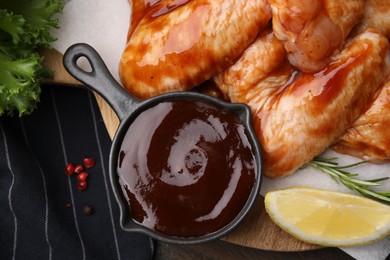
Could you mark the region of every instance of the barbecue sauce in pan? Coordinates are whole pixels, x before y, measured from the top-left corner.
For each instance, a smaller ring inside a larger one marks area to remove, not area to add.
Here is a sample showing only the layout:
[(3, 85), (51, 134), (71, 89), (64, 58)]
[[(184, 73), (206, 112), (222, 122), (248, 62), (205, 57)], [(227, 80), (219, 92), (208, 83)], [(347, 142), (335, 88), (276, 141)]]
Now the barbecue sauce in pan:
[(256, 165), (255, 160), (246, 130), (238, 115), (205, 102), (190, 100), (178, 100), (170, 102), (163, 102), (142, 112), (131, 124), (124, 138), (119, 154), (117, 170), (122, 191), (128, 203), (132, 218), (140, 224), (149, 228), (168, 235), (182, 237), (196, 237), (217, 231), (230, 223), (239, 213), (244, 206), (252, 190), (256, 176)]

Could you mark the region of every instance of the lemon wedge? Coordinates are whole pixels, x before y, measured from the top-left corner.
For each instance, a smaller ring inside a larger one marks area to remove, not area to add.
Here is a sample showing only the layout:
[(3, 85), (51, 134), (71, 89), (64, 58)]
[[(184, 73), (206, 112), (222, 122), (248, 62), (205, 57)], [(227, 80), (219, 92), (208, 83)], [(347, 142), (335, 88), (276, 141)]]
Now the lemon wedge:
[(265, 197), (265, 208), (272, 220), (285, 231), (299, 239), (306, 242), (323, 246), (346, 247), (367, 244), (385, 237), (390, 234), (390, 206), (359, 196), (350, 194), (305, 187), (292, 187), (268, 192)]

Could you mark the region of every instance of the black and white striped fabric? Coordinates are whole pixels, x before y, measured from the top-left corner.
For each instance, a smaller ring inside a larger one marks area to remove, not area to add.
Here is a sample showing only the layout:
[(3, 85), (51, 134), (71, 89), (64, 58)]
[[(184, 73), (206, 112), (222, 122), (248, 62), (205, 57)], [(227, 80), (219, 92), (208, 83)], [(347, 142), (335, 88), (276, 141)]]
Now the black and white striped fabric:
[[(17, 116), (0, 118), (0, 259), (151, 259), (153, 255), (153, 242), (149, 237), (139, 234), (133, 234), (122, 231), (119, 226), (119, 209), (111, 189), (108, 174), (108, 160), (111, 143), (93, 95), (90, 91), (84, 89), (56, 86), (42, 86), (41, 101), (38, 105), (38, 109), (30, 115), (21, 118)], [(64, 174), (65, 165), (70, 162), (76, 164), (81, 163), (84, 157), (93, 157), (96, 162), (95, 166), (88, 170), (88, 188), (84, 191), (78, 191), (76, 176), (68, 176)], [(85, 206), (94, 209), (92, 214), (85, 214)]]

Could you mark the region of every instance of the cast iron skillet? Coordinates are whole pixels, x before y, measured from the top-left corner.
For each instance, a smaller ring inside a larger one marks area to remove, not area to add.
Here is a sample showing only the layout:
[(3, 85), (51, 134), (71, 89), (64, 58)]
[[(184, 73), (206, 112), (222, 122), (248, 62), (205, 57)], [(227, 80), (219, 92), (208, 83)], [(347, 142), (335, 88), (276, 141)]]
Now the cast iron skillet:
[[(131, 232), (138, 232), (143, 233), (163, 242), (179, 244), (191, 244), (207, 242), (217, 239), (227, 234), (239, 225), (255, 203), (259, 195), (262, 177), (262, 162), (260, 145), (251, 125), (251, 112), (248, 106), (241, 104), (233, 104), (222, 101), (207, 95), (194, 92), (174, 92), (157, 96), (143, 101), (141, 101), (130, 95), (112, 76), (98, 53), (90, 46), (83, 43), (72, 45), (64, 54), (63, 63), (68, 72), (74, 77), (84, 84), (90, 89), (98, 93), (108, 102), (120, 119), (120, 124), (113, 141), (110, 154), (109, 163), (109, 171), (112, 188), (120, 208), (120, 225), (123, 230)], [(128, 208), (126, 200), (119, 185), (117, 172), (116, 171), (119, 152), (123, 139), (130, 125), (138, 115), (149, 108), (154, 106), (161, 102), (168, 101), (179, 100), (177, 99), (195, 100), (213, 104), (218, 107), (238, 114), (247, 130), (248, 136), (251, 143), (257, 166), (256, 178), (252, 190), (246, 203), (235, 219), (230, 223), (218, 231), (198, 237), (187, 238), (170, 236), (160, 233), (142, 226), (132, 219), (130, 210)], [(77, 64), (77, 60), (81, 57), (85, 57), (91, 65), (92, 71), (86, 71)]]

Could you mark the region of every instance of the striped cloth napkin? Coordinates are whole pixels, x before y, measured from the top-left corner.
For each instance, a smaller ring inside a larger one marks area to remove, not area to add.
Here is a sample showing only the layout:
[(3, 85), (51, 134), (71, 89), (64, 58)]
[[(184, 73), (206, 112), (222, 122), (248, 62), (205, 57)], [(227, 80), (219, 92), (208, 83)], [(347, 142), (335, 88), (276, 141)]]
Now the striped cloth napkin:
[[(57, 86), (44, 86), (38, 108), (31, 115), (20, 118), (4, 116), (0, 118), (0, 259), (151, 259), (153, 255), (153, 241), (145, 235), (124, 232), (119, 226), (119, 208), (112, 192), (108, 174), (108, 161), (111, 142), (106, 130), (93, 94), (86, 89)], [(88, 169), (88, 188), (83, 191), (77, 190), (77, 177), (64, 175), (65, 164), (69, 163), (80, 164), (85, 157), (95, 158), (95, 167)]]

